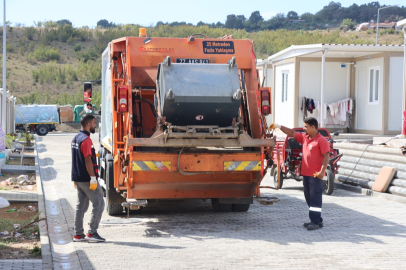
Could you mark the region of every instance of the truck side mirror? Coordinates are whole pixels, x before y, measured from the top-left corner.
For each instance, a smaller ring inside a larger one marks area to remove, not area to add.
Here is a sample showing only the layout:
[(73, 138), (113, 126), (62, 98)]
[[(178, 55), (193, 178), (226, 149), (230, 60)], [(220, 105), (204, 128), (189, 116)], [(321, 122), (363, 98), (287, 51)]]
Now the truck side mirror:
[(83, 101), (86, 103), (90, 103), (92, 99), (92, 83), (90, 82), (85, 82), (84, 85), (84, 92)]

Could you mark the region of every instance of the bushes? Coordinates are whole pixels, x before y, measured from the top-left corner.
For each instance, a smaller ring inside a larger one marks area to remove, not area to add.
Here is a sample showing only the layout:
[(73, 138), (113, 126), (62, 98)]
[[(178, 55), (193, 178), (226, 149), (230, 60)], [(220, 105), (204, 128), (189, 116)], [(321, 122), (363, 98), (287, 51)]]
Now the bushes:
[(52, 47), (45, 47), (41, 45), (37, 47), (37, 48), (34, 52), (27, 55), (27, 61), (31, 63), (32, 63), (33, 58), (34, 59), (38, 61), (44, 61), (42, 62), (49, 61), (59, 61), (61, 57), (61, 55), (59, 51), (56, 48)]
[(90, 48), (85, 51), (86, 52), (77, 51), (75, 54), (78, 59), (83, 62), (87, 62), (90, 60), (95, 60), (99, 58), (100, 58), (101, 53), (100, 53), (94, 48)]
[(17, 101), (20, 104), (48, 104), (48, 102), (51, 102), (51, 99), (48, 93), (43, 94), (45, 93), (33, 92), (35, 93), (32, 93), (23, 97), (19, 97)]
[(75, 52), (81, 51), (81, 47), (82, 48), (80, 44), (76, 44), (73, 48)]
[(97, 80), (101, 79), (101, 65), (100, 61), (87, 61), (89, 62), (80, 61), (79, 66), (77, 69), (76, 73), (79, 80), (82, 81)]
[(34, 37), (37, 33), (36, 29), (33, 27), (26, 27), (28, 28), (24, 28), (23, 32), (23, 36), (24, 36), (29, 40), (33, 40)]
[(6, 47), (6, 51), (10, 53), (14, 52), (15, 50), (15, 48), (13, 44), (7, 44)]
[(52, 61), (51, 62), (37, 69), (32, 71), (33, 82), (42, 84), (47, 83), (51, 83), (64, 84), (68, 82), (70, 83), (74, 81), (77, 81), (77, 77), (76, 72), (71, 65), (59, 66), (56, 62)]
[(82, 61), (80, 62), (78, 67), (76, 70), (70, 65), (58, 65), (55, 61), (51, 61), (51, 62), (42, 66), (37, 69), (32, 71), (32, 75), (33, 83), (38, 83), (42, 84), (46, 83), (67, 84), (71, 85), (72, 82), (80, 80), (81, 81), (97, 80), (101, 79), (101, 66), (99, 62), (93, 61), (84, 62)]
[[(58, 94), (52, 98), (47, 94), (44, 95), (43, 93), (35, 92), (23, 97), (18, 98), (18, 103), (21, 104), (56, 104), (65, 105), (69, 104), (73, 106), (83, 104), (83, 90), (81, 89), (74, 94), (69, 94), (65, 92)], [(101, 96), (100, 91), (95, 91), (93, 95), (94, 98), (92, 103), (99, 107), (101, 100)]]

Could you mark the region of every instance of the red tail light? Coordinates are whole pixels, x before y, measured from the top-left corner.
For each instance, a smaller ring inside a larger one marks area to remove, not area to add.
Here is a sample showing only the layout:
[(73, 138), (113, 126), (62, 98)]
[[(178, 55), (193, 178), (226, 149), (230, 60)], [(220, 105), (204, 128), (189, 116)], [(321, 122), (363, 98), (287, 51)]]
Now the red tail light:
[(270, 91), (270, 87), (265, 87), (260, 89), (261, 97), (261, 113), (265, 115), (267, 115), (271, 113), (271, 106)]
[(127, 112), (128, 110), (128, 90), (127, 86), (119, 86), (119, 112)]

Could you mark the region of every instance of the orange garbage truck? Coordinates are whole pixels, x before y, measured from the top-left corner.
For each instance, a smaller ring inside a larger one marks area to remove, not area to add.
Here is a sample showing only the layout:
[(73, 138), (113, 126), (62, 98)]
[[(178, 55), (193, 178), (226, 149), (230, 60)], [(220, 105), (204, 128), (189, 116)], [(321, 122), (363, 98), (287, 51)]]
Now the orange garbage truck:
[(137, 37), (123, 37), (110, 42), (102, 55), (102, 104), (101, 111), (99, 161), (100, 183), (106, 191), (106, 205), (109, 215), (123, 214), (125, 207), (138, 211), (153, 201), (177, 199), (210, 199), (214, 210), (219, 212), (234, 211), (239, 212), (248, 211), (254, 197), (260, 197), (260, 184), (267, 170), (272, 164), (272, 152), (275, 141), (267, 128), (265, 115), (270, 113), (270, 89), (259, 86), (253, 42), (249, 40), (199, 38), (197, 34), (184, 38), (147, 37), (144, 31)]

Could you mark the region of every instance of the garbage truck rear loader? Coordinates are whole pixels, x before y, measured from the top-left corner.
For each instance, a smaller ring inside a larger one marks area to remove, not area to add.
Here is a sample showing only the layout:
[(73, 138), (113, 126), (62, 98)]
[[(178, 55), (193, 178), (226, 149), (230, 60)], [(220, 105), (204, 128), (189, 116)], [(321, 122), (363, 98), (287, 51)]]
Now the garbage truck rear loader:
[(99, 157), (101, 182), (106, 191), (106, 206), (110, 215), (123, 213), (123, 205), (135, 209), (146, 206), (151, 200), (170, 199), (211, 199), (214, 211), (247, 211), (255, 196), (260, 196), (259, 185), (271, 160), (274, 139), (268, 134), (264, 115), (270, 113), (270, 88), (259, 88), (253, 43), (249, 40), (200, 39), (191, 36), (186, 38), (125, 37), (111, 41), (102, 56), (102, 101)]

